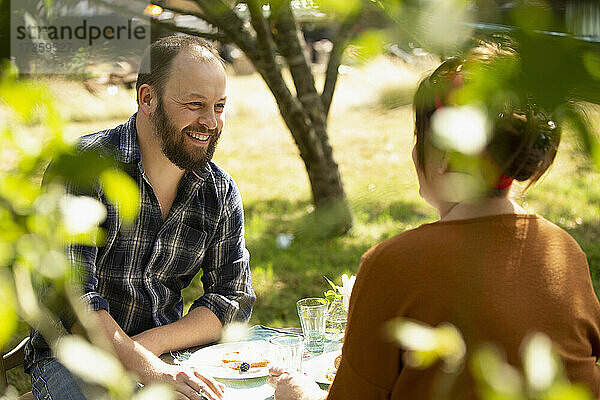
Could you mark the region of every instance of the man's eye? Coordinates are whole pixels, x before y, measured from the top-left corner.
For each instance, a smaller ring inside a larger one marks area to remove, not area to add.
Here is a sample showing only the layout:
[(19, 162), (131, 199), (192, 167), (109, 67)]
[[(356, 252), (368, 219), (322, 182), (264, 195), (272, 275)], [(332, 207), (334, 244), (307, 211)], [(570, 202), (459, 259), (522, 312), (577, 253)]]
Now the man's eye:
[(186, 104), (189, 106), (195, 108), (202, 107), (203, 103), (199, 102), (191, 102)]
[(215, 109), (222, 111), (225, 107), (225, 104), (223, 103), (218, 103), (216, 104), (215, 105)]

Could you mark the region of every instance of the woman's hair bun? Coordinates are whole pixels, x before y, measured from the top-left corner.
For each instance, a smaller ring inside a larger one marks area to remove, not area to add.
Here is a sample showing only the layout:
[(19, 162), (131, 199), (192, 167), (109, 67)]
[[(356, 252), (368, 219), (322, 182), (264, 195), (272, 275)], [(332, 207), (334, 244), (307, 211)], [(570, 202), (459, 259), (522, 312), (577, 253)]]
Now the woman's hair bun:
[(505, 112), (499, 114), (495, 121), (492, 139), (488, 145), (487, 150), (504, 174), (518, 181), (525, 181), (530, 180), (530, 185), (538, 180), (553, 162), (560, 142), (560, 131), (553, 120), (545, 113), (537, 109), (535, 105), (528, 104), (525, 110), (510, 108)]

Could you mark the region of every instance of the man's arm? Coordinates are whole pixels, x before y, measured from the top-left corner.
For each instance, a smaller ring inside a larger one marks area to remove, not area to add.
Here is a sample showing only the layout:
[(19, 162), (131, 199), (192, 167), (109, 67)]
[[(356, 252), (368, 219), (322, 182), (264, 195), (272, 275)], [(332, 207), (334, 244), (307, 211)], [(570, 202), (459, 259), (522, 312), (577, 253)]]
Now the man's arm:
[[(198, 373), (194, 369), (165, 363), (150, 351), (127, 335), (105, 309), (93, 313), (101, 333), (112, 346), (115, 353), (125, 368), (136, 373), (142, 383), (147, 384), (157, 382), (168, 384), (174, 387), (180, 399), (203, 400), (202, 394), (212, 400), (222, 399), (223, 391), (223, 386), (213, 380)], [(81, 331), (81, 326), (77, 322), (73, 327), (73, 332)]]
[(134, 336), (133, 340), (158, 356), (169, 351), (178, 350), (216, 341), (220, 336), (222, 325), (218, 317), (206, 307), (199, 307), (192, 310), (180, 320), (169, 324), (153, 328)]

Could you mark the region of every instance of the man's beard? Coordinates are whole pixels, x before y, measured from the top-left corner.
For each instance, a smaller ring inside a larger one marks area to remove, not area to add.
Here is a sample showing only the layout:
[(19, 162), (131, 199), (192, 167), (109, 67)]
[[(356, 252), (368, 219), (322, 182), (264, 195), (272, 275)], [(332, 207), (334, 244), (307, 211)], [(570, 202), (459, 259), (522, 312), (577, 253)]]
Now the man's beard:
[[(174, 124), (163, 108), (162, 99), (159, 99), (156, 110), (151, 116), (153, 134), (159, 139), (162, 151), (169, 160), (180, 169), (188, 171), (203, 170), (207, 164), (212, 158), (221, 132), (216, 129), (210, 129), (203, 125), (190, 125), (180, 131)], [(188, 135), (184, 132), (199, 132), (210, 134), (210, 142), (206, 148), (192, 145), (186, 143), (186, 136)]]

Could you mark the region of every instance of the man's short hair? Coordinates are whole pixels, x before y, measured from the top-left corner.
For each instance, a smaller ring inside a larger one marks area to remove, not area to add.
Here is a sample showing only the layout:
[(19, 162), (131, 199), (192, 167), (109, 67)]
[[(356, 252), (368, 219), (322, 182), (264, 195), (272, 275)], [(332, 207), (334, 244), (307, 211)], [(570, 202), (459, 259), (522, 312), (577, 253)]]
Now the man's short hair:
[(136, 100), (139, 105), (139, 100), (138, 95), (140, 86), (144, 84), (150, 85), (157, 93), (159, 98), (162, 96), (166, 82), (168, 78), (172, 62), (177, 55), (183, 51), (187, 51), (200, 61), (204, 61), (217, 60), (222, 63), (223, 62), (216, 48), (209, 42), (199, 37), (184, 35), (171, 35), (160, 39), (151, 44), (146, 50), (142, 59), (136, 83)]

